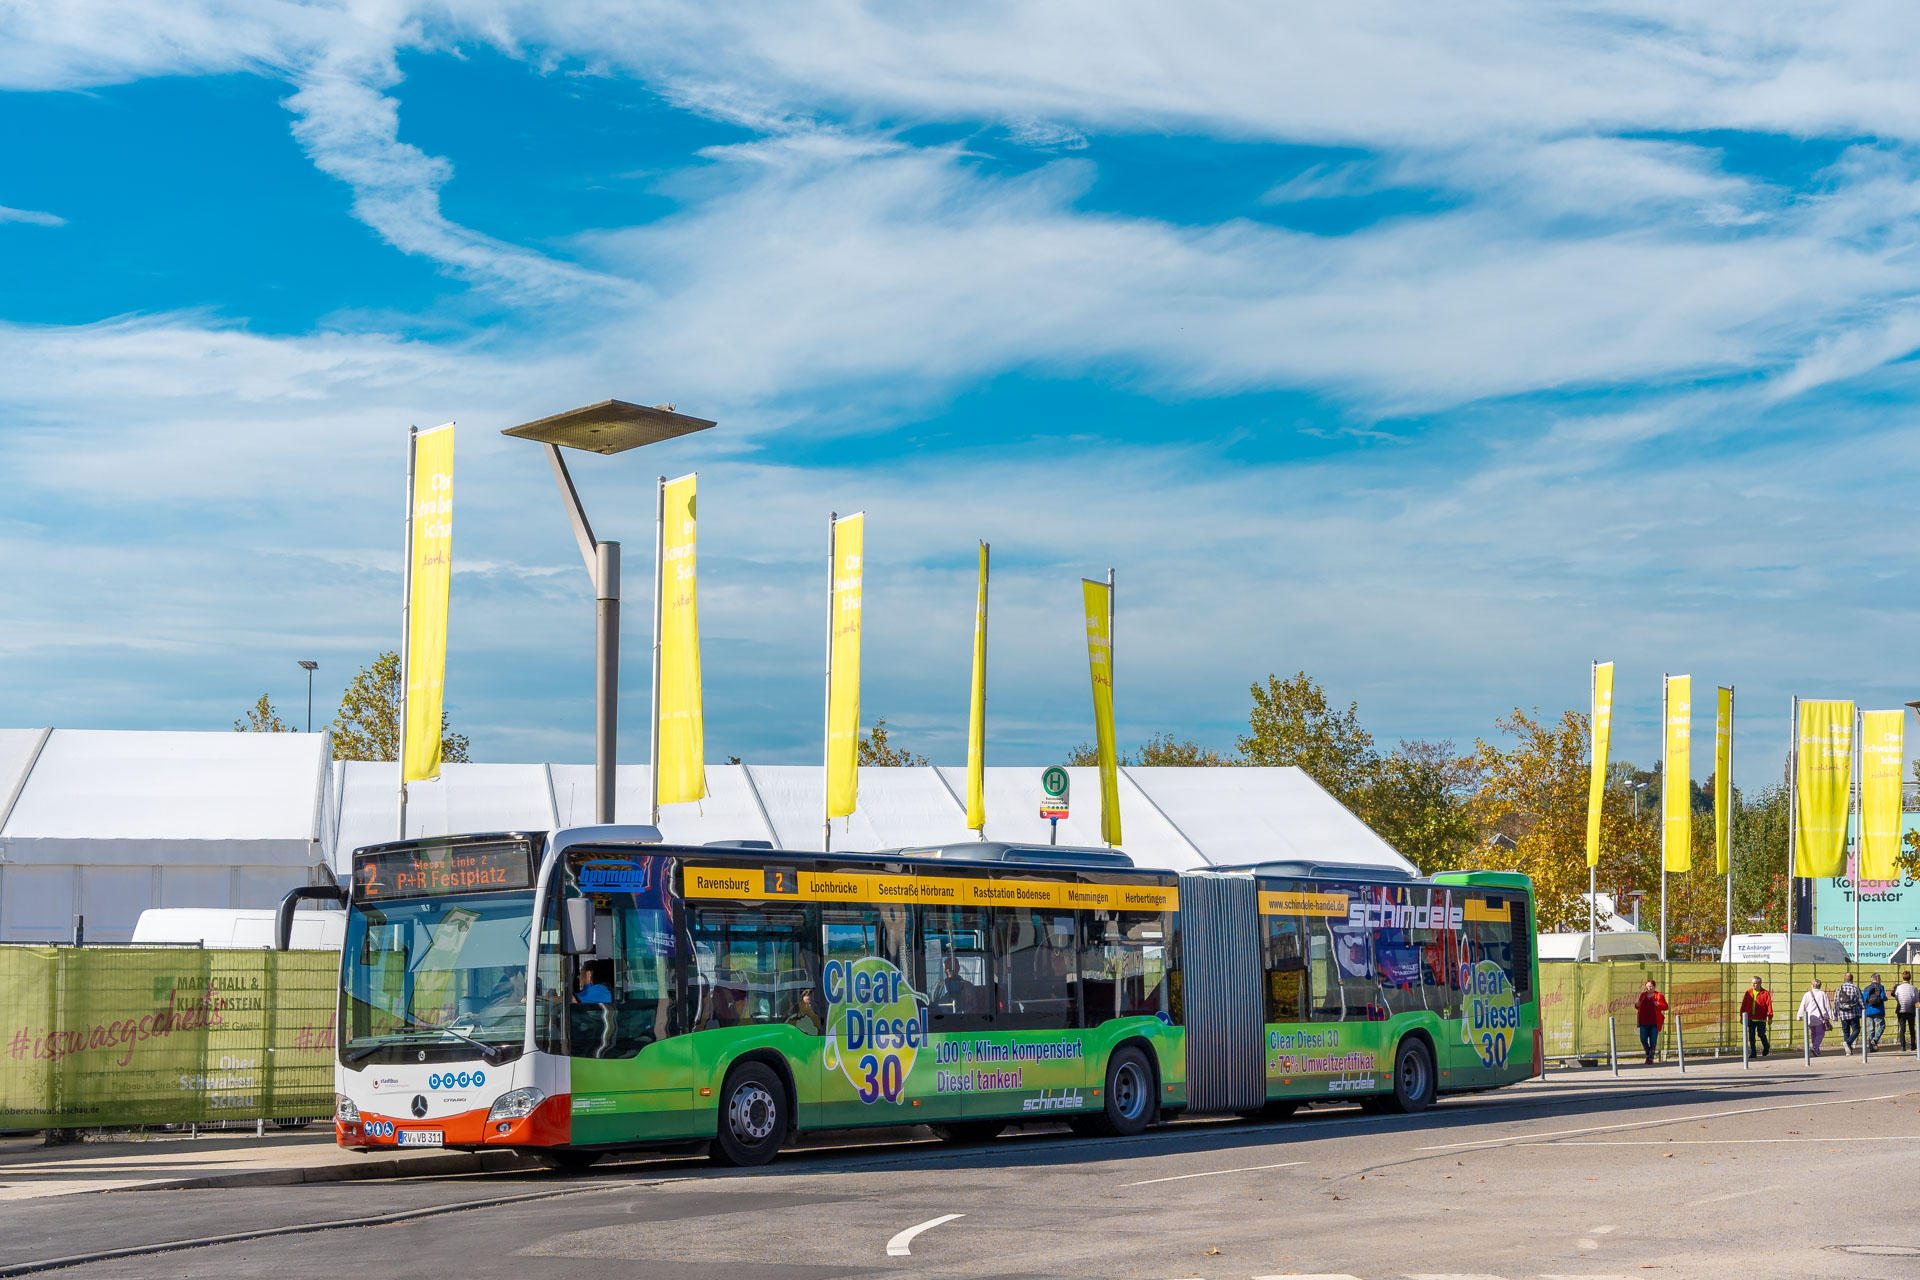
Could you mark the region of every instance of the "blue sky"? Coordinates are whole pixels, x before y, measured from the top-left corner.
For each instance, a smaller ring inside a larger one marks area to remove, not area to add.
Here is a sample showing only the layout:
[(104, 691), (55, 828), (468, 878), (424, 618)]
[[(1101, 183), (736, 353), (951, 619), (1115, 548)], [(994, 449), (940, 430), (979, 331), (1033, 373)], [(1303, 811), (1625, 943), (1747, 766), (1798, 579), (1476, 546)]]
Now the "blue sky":
[[(1485, 6), (1471, 23), (1419, 4), (1279, 15), (1266, 6), (773, 4), (737, 13), (692, 5), (84, 3), (10, 6), (0, 18), (0, 532), (7, 572), (0, 686), (7, 724), (220, 729), (264, 690), (286, 711), (304, 698), (296, 658), (319, 659), (322, 716), (348, 673), (396, 638), (404, 428), (460, 422), (449, 708), (483, 760), (589, 758), (592, 599), (539, 454), (499, 428), (604, 397), (672, 403), (722, 424), (693, 440), (575, 468), (599, 531), (628, 543), (629, 580), (642, 581), (654, 474), (702, 473), (702, 599), (710, 757), (805, 761), (817, 756), (825, 513), (869, 512), (866, 708), (942, 763), (962, 758), (974, 540), (995, 546), (990, 732), (995, 762), (1045, 764), (1091, 732), (1075, 579), (1118, 568), (1117, 703), (1126, 743), (1160, 731), (1230, 746), (1255, 678), (1305, 668), (1381, 736), (1475, 738), (1511, 707), (1584, 707), (1589, 658), (1619, 663), (1617, 752), (1653, 759), (1661, 671), (1740, 688), (1743, 785), (1776, 777), (1792, 693), (1895, 706), (1910, 696), (1920, 330), (1920, 130), (1913, 27), (1878, 7)], [(629, 606), (625, 759), (643, 759), (645, 612)]]

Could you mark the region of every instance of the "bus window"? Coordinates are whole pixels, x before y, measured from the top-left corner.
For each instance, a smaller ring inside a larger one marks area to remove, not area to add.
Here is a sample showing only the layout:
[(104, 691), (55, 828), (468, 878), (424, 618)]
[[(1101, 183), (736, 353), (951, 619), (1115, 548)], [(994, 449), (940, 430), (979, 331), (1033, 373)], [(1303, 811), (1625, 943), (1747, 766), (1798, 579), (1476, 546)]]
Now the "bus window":
[(1093, 1026), (1112, 1018), (1159, 1015), (1171, 1021), (1165, 918), (1160, 912), (1120, 912), (1102, 909), (1080, 913), (1077, 921), (1080, 929), (1078, 983), (1085, 1026)]
[(1080, 1026), (1073, 958), (1076, 950), (1074, 914), (1051, 907), (996, 908), (995, 919), (998, 938), (1000, 1026), (1004, 1029), (1060, 1029)]
[(1266, 1004), (1265, 1021), (1269, 1023), (1289, 1023), (1305, 1020), (1306, 986), (1308, 974), (1306, 937), (1300, 917), (1283, 914), (1270, 914), (1262, 917), (1266, 927), (1264, 970), (1266, 975)]
[[(1420, 888), (1381, 887), (1367, 892), (1379, 904), (1374, 916), (1381, 922), (1374, 932), (1376, 971), (1385, 1005), (1391, 1013), (1430, 1011), (1445, 1016), (1451, 1006), (1450, 971), (1442, 939), (1450, 932), (1445, 928), (1446, 892)], [(1437, 911), (1443, 925), (1437, 929), (1432, 926), (1433, 913)]]
[[(816, 978), (809, 963), (806, 912), (802, 907), (688, 903), (697, 992), (696, 1029), (704, 1029), (789, 1022), (805, 1026)], [(818, 1031), (819, 1019), (815, 1016), (811, 1029)]]
[[(881, 905), (827, 904), (821, 905), (822, 953), (823, 963), (837, 960), (847, 965), (870, 956), (883, 959), (897, 968), (909, 986), (913, 981), (913, 973), (908, 942), (912, 908), (905, 904), (890, 903)], [(823, 987), (815, 991), (812, 1000), (824, 1023), (830, 1016)]]
[(955, 1031), (988, 1028), (994, 1024), (989, 914), (983, 908), (967, 907), (922, 906), (920, 910), (922, 958), (921, 980), (927, 992), (930, 1031)]
[(1525, 896), (1512, 892), (1473, 890), (1466, 896), (1462, 961), (1468, 965), (1490, 960), (1500, 966), (1520, 998), (1530, 995), (1531, 969), (1526, 931), (1527, 914)]

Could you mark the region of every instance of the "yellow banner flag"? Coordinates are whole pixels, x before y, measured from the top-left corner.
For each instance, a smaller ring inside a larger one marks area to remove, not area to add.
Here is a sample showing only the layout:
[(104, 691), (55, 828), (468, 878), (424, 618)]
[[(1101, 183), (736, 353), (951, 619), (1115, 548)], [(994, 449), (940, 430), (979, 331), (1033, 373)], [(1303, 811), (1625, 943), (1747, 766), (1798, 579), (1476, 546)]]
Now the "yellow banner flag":
[(1734, 691), (1731, 687), (1719, 687), (1717, 703), (1714, 784), (1715, 835), (1716, 873), (1728, 874), (1730, 862), (1730, 832), (1733, 797), (1731, 762), (1732, 757)]
[(1691, 869), (1690, 698), (1690, 675), (1667, 678), (1665, 704), (1665, 763), (1663, 767), (1663, 866), (1669, 872), (1685, 872)]
[(986, 668), (989, 564), (990, 546), (982, 541), (979, 545), (979, 574), (977, 592), (968, 739), (967, 786), (967, 827), (983, 832), (985, 819), (984, 785)]
[(1598, 866), (1600, 850), (1600, 835), (1605, 783), (1609, 757), (1614, 668), (1611, 662), (1594, 664), (1592, 669), (1591, 748), (1589, 803), (1587, 821), (1586, 860), (1589, 867)]
[(1794, 781), (1794, 876), (1829, 878), (1845, 875), (1853, 748), (1854, 704), (1849, 701), (1802, 701), (1798, 703)]
[(857, 799), (862, 603), (864, 512), (835, 520), (832, 532), (833, 563), (826, 761), (826, 817), (851, 816)]
[(1897, 863), (1901, 850), (1902, 833), (1901, 804), (1904, 761), (1904, 711), (1869, 711), (1861, 713), (1861, 745), (1862, 773), (1860, 785), (1860, 881), (1897, 881), (1900, 877)]
[(660, 561), (660, 671), (657, 780), (659, 788), (658, 804), (694, 802), (706, 797), (702, 677), (698, 630), (696, 534), (696, 475), (691, 474), (664, 484), (661, 497), (662, 507)]
[(454, 435), (453, 423), (418, 434), (414, 441), (414, 478), (409, 529), (410, 554), (409, 607), (406, 664), (406, 712), (401, 751), (402, 783), (438, 779), (442, 760), (442, 729), (451, 561), (451, 524)]
[(1083, 600), (1095, 717), (1097, 754), (1101, 789), (1101, 837), (1111, 846), (1119, 846), (1122, 842), (1117, 779), (1117, 757), (1113, 711), (1111, 611), (1111, 585), (1093, 580), (1083, 580)]

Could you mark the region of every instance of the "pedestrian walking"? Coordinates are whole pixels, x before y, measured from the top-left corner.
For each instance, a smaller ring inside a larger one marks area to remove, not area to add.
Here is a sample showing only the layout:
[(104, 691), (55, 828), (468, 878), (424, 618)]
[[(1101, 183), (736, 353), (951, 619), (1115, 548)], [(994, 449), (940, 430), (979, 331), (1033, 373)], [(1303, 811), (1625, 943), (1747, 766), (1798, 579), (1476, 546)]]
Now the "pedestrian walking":
[(1647, 1065), (1653, 1065), (1669, 1002), (1658, 990), (1655, 980), (1649, 976), (1636, 1000), (1636, 1012), (1639, 1033)]
[(1814, 979), (1802, 999), (1796, 1016), (1804, 1023), (1811, 1053), (1817, 1056), (1820, 1052), (1824, 1036), (1836, 1017), (1834, 1006), (1828, 995), (1823, 989), (1819, 979)]
[(1879, 973), (1871, 974), (1870, 983), (1861, 991), (1865, 1015), (1866, 1047), (1868, 1051), (1877, 1050), (1884, 1035), (1887, 993)]
[(1746, 1020), (1748, 1051), (1753, 1056), (1763, 1058), (1770, 1054), (1769, 1024), (1773, 1013), (1771, 992), (1765, 988), (1762, 976), (1755, 975), (1751, 988), (1744, 993), (1740, 1009)]
[(1902, 971), (1900, 983), (1893, 990), (1901, 1049), (1911, 1051), (1920, 1050), (1920, 1041), (1916, 1040), (1916, 1008), (1920, 1006), (1920, 989), (1913, 984), (1911, 971)]
[(1861, 990), (1855, 982), (1853, 973), (1849, 972), (1844, 977), (1831, 1002), (1840, 1024), (1843, 1037), (1843, 1052), (1850, 1054), (1860, 1032), (1863, 1007)]

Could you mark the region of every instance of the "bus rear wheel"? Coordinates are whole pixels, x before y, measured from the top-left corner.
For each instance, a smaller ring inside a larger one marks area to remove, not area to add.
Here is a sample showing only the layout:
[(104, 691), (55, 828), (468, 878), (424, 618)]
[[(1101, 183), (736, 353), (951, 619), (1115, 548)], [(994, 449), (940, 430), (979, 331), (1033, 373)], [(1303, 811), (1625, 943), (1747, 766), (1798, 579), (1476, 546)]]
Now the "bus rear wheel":
[(1412, 1114), (1424, 1111), (1435, 1099), (1437, 1080), (1431, 1054), (1423, 1041), (1410, 1037), (1402, 1041), (1396, 1049), (1392, 1094), (1380, 1096), (1381, 1110)]
[(1152, 1122), (1155, 1111), (1154, 1076), (1145, 1056), (1138, 1048), (1129, 1046), (1119, 1050), (1110, 1059), (1103, 1093), (1104, 1105), (1100, 1113), (1069, 1122), (1076, 1132), (1106, 1136), (1129, 1136), (1140, 1133)]
[(789, 1104), (784, 1086), (774, 1071), (762, 1062), (747, 1062), (730, 1072), (721, 1091), (716, 1140), (710, 1156), (721, 1165), (744, 1167), (760, 1166), (772, 1160), (786, 1140), (790, 1125)]

